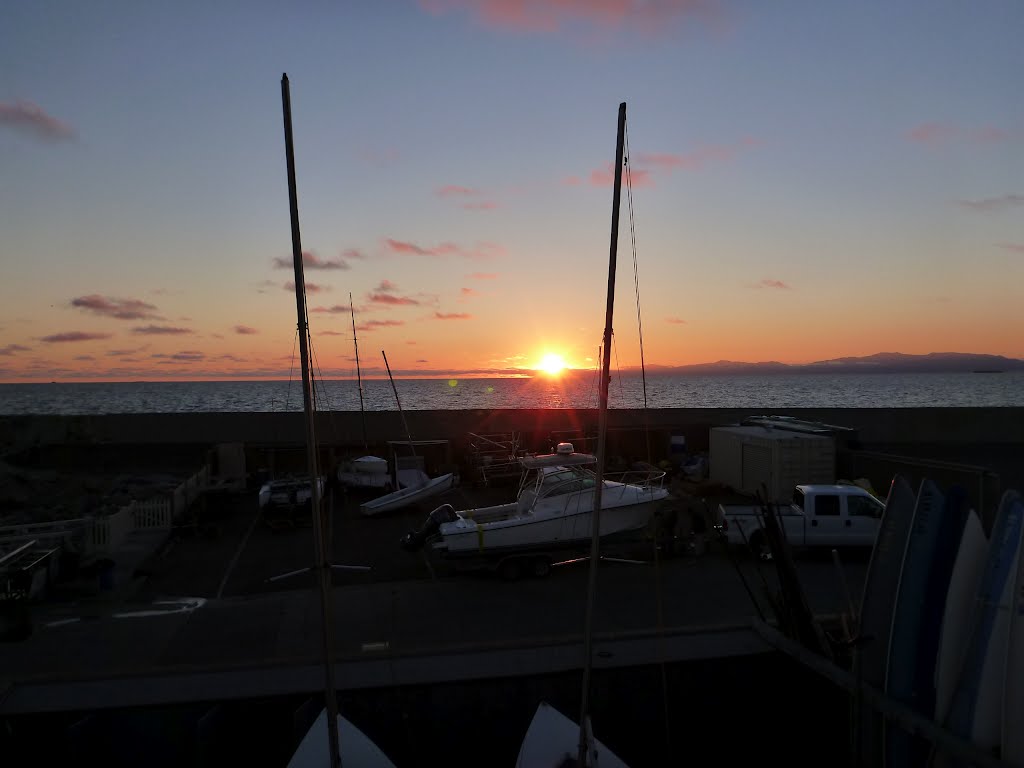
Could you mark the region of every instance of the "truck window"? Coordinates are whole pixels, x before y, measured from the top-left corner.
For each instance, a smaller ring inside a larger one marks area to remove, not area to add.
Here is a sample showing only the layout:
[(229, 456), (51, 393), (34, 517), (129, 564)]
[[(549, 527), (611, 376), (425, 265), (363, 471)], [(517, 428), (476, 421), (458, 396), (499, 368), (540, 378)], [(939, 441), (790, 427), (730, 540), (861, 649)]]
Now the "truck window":
[(793, 500), (793, 504), (797, 507), (802, 511), (804, 510), (804, 492), (798, 488), (794, 490)]
[(848, 504), (848, 512), (850, 516), (862, 516), (867, 517), (880, 518), (885, 507), (873, 499), (861, 496), (850, 496), (847, 498)]
[(819, 495), (814, 498), (815, 504), (815, 516), (838, 516), (840, 512), (839, 496), (835, 495)]

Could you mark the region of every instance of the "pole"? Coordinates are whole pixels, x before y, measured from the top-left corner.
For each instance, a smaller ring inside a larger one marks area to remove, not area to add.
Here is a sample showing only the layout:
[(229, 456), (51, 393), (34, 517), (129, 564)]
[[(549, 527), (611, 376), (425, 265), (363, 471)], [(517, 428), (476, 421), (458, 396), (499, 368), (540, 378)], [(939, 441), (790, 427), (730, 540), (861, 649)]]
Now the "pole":
[(589, 692), (592, 662), (592, 638), (599, 558), (600, 511), (602, 502), (603, 470), (606, 448), (607, 416), (615, 281), (626, 111), (626, 103), (622, 102), (619, 106), (608, 275), (606, 313), (603, 344), (602, 369), (600, 383), (596, 480), (592, 516), (592, 528), (584, 639), (584, 662), (578, 759), (578, 766), (587, 766), (587, 727), (589, 704)]
[(357, 371), (357, 379), (360, 402), (360, 408), (364, 446), (364, 450), (368, 450), (368, 443), (365, 419), (364, 401), (363, 388), (361, 382), (361, 377), (358, 350), (358, 344), (356, 334), (356, 328), (354, 316), (354, 308), (351, 291), (350, 293), (350, 309), (352, 321), (353, 338)]
[(289, 195), (294, 274), (302, 375), (307, 457), (307, 463), (310, 474), (312, 510), (317, 579), (319, 587), (323, 630), (322, 634), (325, 687), (325, 705), (327, 710), (330, 765), (334, 768), (340, 768), (340, 752), (338, 738), (338, 711), (331, 659), (331, 614), (329, 604), (330, 570), (327, 562), (323, 528), (313, 413), (312, 388), (309, 369), (308, 326), (305, 303), (301, 241), (299, 225), (290, 99), (290, 87), (287, 75), (283, 73), (281, 83)]
[[(386, 356), (382, 349), (382, 355), (384, 359), (387, 371), (394, 393), (401, 418), (413, 456), (414, 460), (416, 459), (416, 453), (411, 434), (408, 427), (400, 402), (399, 396), (390, 369)], [(398, 478), (397, 455), (396, 453), (395, 476), (395, 485), (398, 486)]]

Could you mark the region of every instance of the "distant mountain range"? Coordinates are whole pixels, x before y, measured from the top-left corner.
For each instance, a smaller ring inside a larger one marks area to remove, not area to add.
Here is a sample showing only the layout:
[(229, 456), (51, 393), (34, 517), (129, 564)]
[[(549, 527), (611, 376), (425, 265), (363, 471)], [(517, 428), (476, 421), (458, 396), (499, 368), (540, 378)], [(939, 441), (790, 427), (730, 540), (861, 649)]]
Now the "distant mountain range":
[(965, 353), (933, 353), (922, 355), (883, 352), (864, 357), (844, 357), (804, 364), (788, 364), (775, 361), (759, 362), (742, 362), (722, 360), (716, 362), (679, 366), (648, 366), (647, 371), (654, 373), (695, 374), (804, 373), (848, 373), (971, 372), (995, 372), (1024, 371), (1024, 360), (997, 355)]

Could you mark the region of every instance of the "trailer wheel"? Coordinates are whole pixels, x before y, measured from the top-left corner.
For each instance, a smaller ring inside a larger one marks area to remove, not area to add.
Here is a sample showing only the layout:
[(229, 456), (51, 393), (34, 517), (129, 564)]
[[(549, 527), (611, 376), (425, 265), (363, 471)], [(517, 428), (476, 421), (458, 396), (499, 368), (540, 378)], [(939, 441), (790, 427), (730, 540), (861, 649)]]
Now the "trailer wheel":
[(550, 558), (545, 555), (536, 556), (532, 561), (532, 575), (537, 578), (546, 578), (551, 572), (552, 566)]
[(510, 557), (503, 560), (499, 566), (499, 573), (502, 579), (506, 581), (516, 581), (522, 576), (522, 568), (519, 558)]

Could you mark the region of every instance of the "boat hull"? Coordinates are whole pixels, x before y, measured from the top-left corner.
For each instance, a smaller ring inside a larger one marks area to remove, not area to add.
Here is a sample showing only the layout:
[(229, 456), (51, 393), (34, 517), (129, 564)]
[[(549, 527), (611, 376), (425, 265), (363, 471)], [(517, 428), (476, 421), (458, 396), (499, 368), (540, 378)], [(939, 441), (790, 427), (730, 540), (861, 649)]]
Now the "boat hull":
[[(483, 524), (464, 518), (442, 526), (441, 531), (444, 547), (449, 555), (476, 554), (548, 547), (559, 548), (591, 541), (593, 526), (593, 510), (585, 509), (577, 512), (568, 511), (561, 515), (543, 516), (522, 515), (506, 520)], [(668, 495), (664, 490), (649, 493), (635, 503), (602, 508), (599, 518), (599, 537), (604, 538), (645, 528), (657, 507)]]

